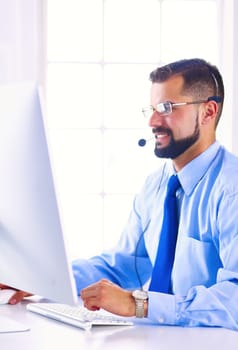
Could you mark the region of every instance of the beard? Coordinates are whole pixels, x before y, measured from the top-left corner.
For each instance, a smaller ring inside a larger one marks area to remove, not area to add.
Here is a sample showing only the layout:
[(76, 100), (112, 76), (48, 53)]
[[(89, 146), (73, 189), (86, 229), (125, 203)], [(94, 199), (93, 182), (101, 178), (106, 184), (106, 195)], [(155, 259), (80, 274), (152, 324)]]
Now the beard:
[(179, 140), (175, 140), (173, 135), (172, 130), (159, 127), (152, 129), (153, 133), (160, 132), (166, 132), (170, 137), (170, 141), (169, 145), (161, 148), (159, 148), (159, 144), (155, 146), (154, 152), (157, 157), (162, 158), (169, 158), (174, 159), (176, 158), (183, 153), (195, 143), (198, 139), (200, 135), (199, 125), (198, 121), (198, 117), (197, 115), (194, 131), (191, 135), (185, 138)]

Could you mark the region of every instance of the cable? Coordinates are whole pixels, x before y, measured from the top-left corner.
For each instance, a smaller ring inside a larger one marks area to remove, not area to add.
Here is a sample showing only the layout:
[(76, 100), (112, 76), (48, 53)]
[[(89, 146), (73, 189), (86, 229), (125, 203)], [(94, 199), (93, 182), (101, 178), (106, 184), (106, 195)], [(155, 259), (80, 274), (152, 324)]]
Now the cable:
[[(141, 241), (144, 237), (144, 235), (146, 231), (146, 228), (141, 234), (137, 242), (135, 249), (135, 256), (134, 263), (135, 271), (140, 287), (141, 290), (143, 290), (143, 286), (141, 278), (139, 273), (138, 264), (137, 254), (138, 252), (139, 246), (141, 242)], [(165, 166), (166, 168), (166, 161), (163, 165), (162, 173), (160, 179), (159, 185), (158, 187), (158, 191), (159, 191), (161, 186), (162, 180), (164, 176)]]

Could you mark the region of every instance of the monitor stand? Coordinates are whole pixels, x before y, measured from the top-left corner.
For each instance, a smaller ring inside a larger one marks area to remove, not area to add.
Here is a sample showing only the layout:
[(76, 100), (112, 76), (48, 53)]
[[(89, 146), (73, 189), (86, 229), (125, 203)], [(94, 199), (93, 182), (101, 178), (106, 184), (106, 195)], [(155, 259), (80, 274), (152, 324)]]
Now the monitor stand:
[(31, 329), (27, 326), (21, 323), (11, 319), (11, 318), (0, 315), (0, 334), (3, 333), (20, 332), (22, 332), (30, 330)]

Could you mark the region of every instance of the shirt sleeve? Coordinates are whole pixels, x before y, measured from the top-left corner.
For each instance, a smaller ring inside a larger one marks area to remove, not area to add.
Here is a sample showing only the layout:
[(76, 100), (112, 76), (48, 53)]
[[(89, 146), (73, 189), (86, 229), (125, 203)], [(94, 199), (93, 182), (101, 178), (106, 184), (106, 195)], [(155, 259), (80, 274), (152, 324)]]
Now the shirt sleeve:
[[(197, 286), (190, 289), (186, 297), (175, 295), (170, 295), (159, 293), (149, 292), (149, 300), (148, 317), (155, 323), (163, 325), (174, 325), (191, 327), (206, 326), (224, 327), (231, 329), (238, 330), (237, 309), (236, 302), (238, 295), (237, 286), (228, 282), (227, 282), (208, 288), (201, 286)], [(234, 300), (229, 299), (232, 294), (234, 299)]]
[(81, 289), (93, 283), (98, 281), (103, 278), (106, 278), (120, 286), (128, 290), (133, 289), (140, 288), (142, 283), (147, 279), (151, 272), (151, 265), (150, 261), (147, 256), (137, 256), (138, 265), (143, 266), (143, 272), (140, 268), (140, 275), (137, 275), (135, 268), (135, 256), (120, 252), (112, 251), (98, 256), (92, 257), (91, 259), (87, 260), (80, 259), (73, 262), (73, 272), (76, 283), (77, 289), (78, 294), (80, 294)]

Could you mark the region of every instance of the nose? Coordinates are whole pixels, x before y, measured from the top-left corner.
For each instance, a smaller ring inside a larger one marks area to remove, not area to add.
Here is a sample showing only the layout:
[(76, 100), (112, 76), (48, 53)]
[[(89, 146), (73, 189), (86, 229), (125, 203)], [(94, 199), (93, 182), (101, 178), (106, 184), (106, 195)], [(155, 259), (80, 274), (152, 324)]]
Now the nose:
[(149, 117), (148, 125), (151, 127), (155, 127), (160, 126), (163, 122), (164, 118), (158, 111), (154, 111), (150, 118)]

